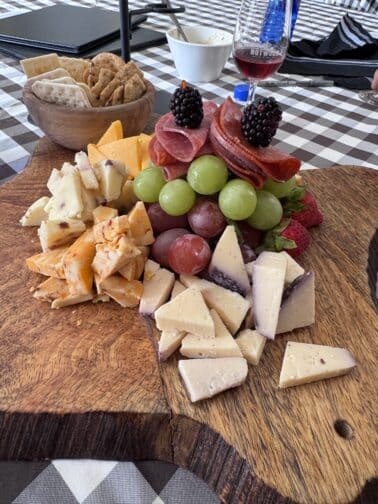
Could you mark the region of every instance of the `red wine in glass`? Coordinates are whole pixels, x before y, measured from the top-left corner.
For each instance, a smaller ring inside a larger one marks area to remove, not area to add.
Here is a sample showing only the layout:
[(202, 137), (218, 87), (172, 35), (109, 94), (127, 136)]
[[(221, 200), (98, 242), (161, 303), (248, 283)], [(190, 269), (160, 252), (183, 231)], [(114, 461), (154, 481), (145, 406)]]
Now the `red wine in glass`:
[(252, 47), (237, 48), (234, 53), (234, 59), (237, 66), (241, 73), (248, 78), (256, 80), (262, 80), (267, 78), (277, 70), (283, 62), (284, 56), (278, 52), (273, 50), (266, 50), (260, 51)]

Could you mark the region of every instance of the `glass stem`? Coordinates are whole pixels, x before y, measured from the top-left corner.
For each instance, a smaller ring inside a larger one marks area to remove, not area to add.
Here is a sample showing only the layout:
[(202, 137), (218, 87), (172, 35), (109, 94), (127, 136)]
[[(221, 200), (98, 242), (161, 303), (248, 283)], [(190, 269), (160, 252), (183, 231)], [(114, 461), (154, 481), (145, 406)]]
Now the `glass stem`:
[(257, 83), (251, 80), (249, 83), (249, 88), (247, 101), (246, 105), (247, 105), (251, 104), (254, 100), (256, 90), (257, 86)]

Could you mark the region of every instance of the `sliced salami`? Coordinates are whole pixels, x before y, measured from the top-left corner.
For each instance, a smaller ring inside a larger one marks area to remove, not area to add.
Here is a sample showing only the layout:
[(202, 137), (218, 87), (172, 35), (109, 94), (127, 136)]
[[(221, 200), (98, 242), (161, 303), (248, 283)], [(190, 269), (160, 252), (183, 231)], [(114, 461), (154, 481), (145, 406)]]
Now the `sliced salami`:
[(186, 175), (189, 167), (190, 163), (189, 163), (175, 162), (177, 163), (170, 164), (163, 166), (163, 174), (166, 180), (168, 181), (176, 179), (185, 175)]
[(155, 135), (150, 142), (149, 147), (149, 155), (152, 162), (157, 166), (163, 166), (167, 164), (173, 163), (177, 160), (169, 154), (163, 147), (160, 143)]

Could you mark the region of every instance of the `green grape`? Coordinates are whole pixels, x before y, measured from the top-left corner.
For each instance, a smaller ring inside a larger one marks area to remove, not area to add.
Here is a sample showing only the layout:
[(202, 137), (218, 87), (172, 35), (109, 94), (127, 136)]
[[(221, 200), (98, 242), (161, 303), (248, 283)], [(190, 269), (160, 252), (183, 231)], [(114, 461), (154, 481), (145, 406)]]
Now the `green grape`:
[(210, 195), (219, 192), (226, 184), (228, 176), (228, 171), (225, 162), (221, 159), (213, 155), (205, 155), (199, 157), (192, 162), (187, 173), (187, 180), (191, 187), (198, 193), (202, 195)]
[(264, 190), (268, 191), (278, 198), (282, 198), (288, 196), (288, 195), (296, 185), (296, 180), (294, 176), (285, 182), (277, 182), (271, 179), (267, 180), (263, 187)]
[(167, 214), (174, 216), (184, 215), (193, 207), (196, 198), (195, 193), (188, 183), (181, 179), (176, 179), (165, 184), (160, 193), (159, 200), (160, 205)]
[(255, 209), (257, 200), (256, 196), (256, 192), (253, 186), (244, 180), (238, 179), (234, 179), (227, 183), (221, 191), (219, 195), (218, 203), (221, 211), (228, 218), (234, 220), (243, 220), (248, 218), (252, 214)]
[(166, 183), (161, 169), (157, 167), (148, 167), (142, 171), (135, 177), (133, 185), (135, 195), (143, 202), (152, 203), (159, 201), (159, 195), (161, 190)]
[(282, 206), (278, 198), (269, 192), (264, 190), (256, 191), (257, 200), (257, 204), (255, 209), (251, 216), (247, 219), (247, 223), (252, 227), (258, 230), (269, 230), (278, 224), (282, 218), (283, 212)]

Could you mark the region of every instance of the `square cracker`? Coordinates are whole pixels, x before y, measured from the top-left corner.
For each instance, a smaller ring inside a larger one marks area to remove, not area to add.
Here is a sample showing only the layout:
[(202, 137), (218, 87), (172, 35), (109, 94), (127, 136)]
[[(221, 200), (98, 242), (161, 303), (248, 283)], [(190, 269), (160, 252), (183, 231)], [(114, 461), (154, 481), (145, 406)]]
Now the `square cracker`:
[(65, 70), (62, 68), (58, 68), (54, 70), (53, 70), (28, 79), (26, 83), (31, 84), (34, 82), (38, 80), (53, 80), (64, 77), (70, 77), (69, 73)]
[(25, 74), (28, 78), (36, 76), (50, 71), (56, 69), (60, 67), (59, 59), (56, 53), (53, 53), (44, 55), (26, 59), (19, 61)]
[(124, 86), (124, 103), (128, 103), (138, 99), (144, 94), (147, 89), (145, 83), (142, 78), (138, 74), (134, 74), (126, 83)]
[(47, 80), (45, 81), (37, 81), (33, 83), (32, 88), (33, 91), (39, 99), (52, 103), (60, 105), (63, 105), (74, 108), (90, 108), (91, 104), (84, 90), (77, 85), (57, 83)]
[(60, 56), (59, 61), (60, 66), (66, 70), (76, 82), (84, 82), (84, 73), (90, 66), (90, 61), (85, 59), (68, 57)]

